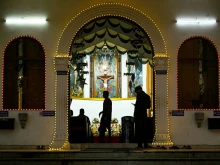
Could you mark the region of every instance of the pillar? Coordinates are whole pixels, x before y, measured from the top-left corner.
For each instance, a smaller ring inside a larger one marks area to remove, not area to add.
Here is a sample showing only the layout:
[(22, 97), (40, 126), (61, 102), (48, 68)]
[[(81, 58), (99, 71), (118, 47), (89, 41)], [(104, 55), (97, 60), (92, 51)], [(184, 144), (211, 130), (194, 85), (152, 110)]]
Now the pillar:
[(155, 72), (155, 134), (154, 139), (152, 145), (171, 145), (173, 144), (170, 138), (169, 125), (169, 120), (168, 101), (168, 59), (167, 55), (163, 54), (157, 54), (154, 56)]
[(68, 141), (68, 114), (69, 108), (68, 97), (69, 91), (68, 87), (69, 63), (69, 57), (68, 53), (63, 55), (57, 55), (55, 58), (55, 62), (56, 80), (55, 85), (56, 83), (55, 90), (55, 120), (54, 135), (53, 140), (50, 146), (50, 149), (53, 150), (70, 149), (70, 145)]

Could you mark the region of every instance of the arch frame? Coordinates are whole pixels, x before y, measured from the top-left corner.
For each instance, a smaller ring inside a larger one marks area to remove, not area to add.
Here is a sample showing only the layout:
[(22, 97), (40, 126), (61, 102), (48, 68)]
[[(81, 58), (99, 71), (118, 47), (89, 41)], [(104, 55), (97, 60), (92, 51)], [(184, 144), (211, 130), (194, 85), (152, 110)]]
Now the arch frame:
[(83, 10), (71, 19), (67, 24), (63, 30), (58, 42), (57, 48), (56, 55), (69, 54), (71, 45), (73, 40), (80, 29), (81, 29), (88, 23), (98, 18), (109, 16), (121, 17), (129, 20), (134, 22), (140, 26), (145, 32), (148, 36), (152, 44), (153, 48), (154, 54), (167, 54), (166, 46), (165, 41), (160, 30), (154, 21), (147, 15), (141, 11), (131, 6), (120, 3), (103, 3), (95, 5)]
[(34, 40), (40, 44), (44, 52), (45, 66), (44, 65), (45, 69), (44, 67), (45, 75), (45, 83), (44, 81), (45, 85), (44, 92), (45, 108), (43, 109), (21, 109), (24, 110), (46, 110), (46, 51), (44, 46), (40, 40), (35, 37), (30, 35), (27, 35), (23, 34), (25, 35), (20, 35), (15, 37), (8, 41), (4, 48), (2, 59), (2, 96), (1, 100), (2, 104), (1, 106), (2, 110), (20, 110), (18, 109), (5, 109), (3, 108), (4, 102), (4, 97), (3, 99), (4, 93), (4, 70), (5, 64), (4, 66), (5, 62), (4, 63), (5, 59), (5, 52), (10, 44), (14, 41), (21, 38), (30, 38)]
[[(64, 64), (66, 60), (70, 57), (71, 46), (74, 39), (78, 33), (85, 25), (94, 20), (104, 17), (121, 17), (129, 20), (139, 25), (148, 36), (152, 46), (154, 58), (168, 57), (167, 55), (166, 44), (161, 32), (155, 22), (148, 16), (143, 12), (131, 6), (120, 3), (113, 3), (103, 3), (97, 4), (83, 10), (71, 19), (64, 28), (58, 41), (56, 53), (54, 57), (55, 65), (55, 70), (57, 73), (62, 72), (68, 70)], [(63, 121), (68, 121), (68, 106), (69, 106), (67, 98), (63, 94), (63, 96), (59, 95), (58, 93), (68, 92), (68, 89), (64, 89), (60, 84), (68, 86), (68, 77), (66, 76), (57, 75), (57, 79), (60, 80), (56, 82), (55, 97), (56, 103), (55, 107), (61, 106), (58, 102), (61, 98), (65, 97), (65, 105), (62, 105), (62, 108), (67, 110), (61, 112), (61, 108), (55, 108), (56, 113), (55, 122), (55, 130), (54, 134), (53, 139), (50, 145), (50, 150), (58, 150), (71, 148), (68, 139), (68, 123)], [(164, 87), (165, 87), (165, 92), (167, 92), (167, 81)], [(64, 61), (61, 62), (63, 66), (61, 68), (61, 64), (57, 61)], [(57, 114), (62, 114), (62, 118)], [(63, 127), (62, 132), (59, 128)], [(167, 80), (167, 75), (164, 80)], [(64, 84), (65, 81), (67, 84)], [(167, 110), (167, 107), (164, 108)]]
[[(194, 36), (190, 36), (184, 39), (181, 43), (179, 47), (177, 52), (177, 56), (176, 60), (177, 64), (176, 70), (177, 70), (176, 74), (177, 80), (177, 87), (176, 96), (177, 100), (176, 100), (177, 102), (176, 109), (181, 110), (185, 110), (190, 111), (194, 110), (199, 111), (204, 110), (209, 111), (220, 110), (220, 73), (219, 75), (220, 71), (220, 56), (217, 46), (213, 40), (206, 36), (200, 35), (192, 35)], [(178, 64), (179, 66), (178, 62), (179, 52), (182, 45), (187, 41), (191, 39), (195, 39), (193, 38), (201, 38), (206, 40), (211, 43), (214, 47), (216, 51), (218, 58), (218, 81), (219, 79), (218, 83), (218, 87), (219, 93), (218, 91), (219, 97), (219, 105), (218, 109), (207, 109), (203, 108), (195, 109), (182, 109), (178, 108), (179, 99), (178, 98), (178, 94), (179, 90), (178, 85), (178, 76), (179, 78), (178, 69)]]

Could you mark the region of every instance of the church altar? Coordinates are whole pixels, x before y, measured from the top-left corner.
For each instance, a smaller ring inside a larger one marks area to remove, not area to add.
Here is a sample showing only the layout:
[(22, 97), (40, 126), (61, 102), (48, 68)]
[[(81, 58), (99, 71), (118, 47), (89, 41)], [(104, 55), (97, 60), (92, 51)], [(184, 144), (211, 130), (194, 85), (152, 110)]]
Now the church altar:
[[(116, 123), (112, 123), (111, 126), (111, 136), (119, 136), (121, 132), (121, 125)], [(100, 125), (99, 123), (97, 124), (93, 124), (92, 123), (91, 128), (93, 135), (94, 136), (99, 136), (99, 132), (98, 129)], [(106, 131), (105, 133), (106, 137), (108, 135), (108, 131)]]
[[(104, 99), (72, 99), (72, 101), (70, 107), (70, 108), (73, 112), (73, 116), (77, 116), (79, 115), (79, 111), (82, 107), (84, 109), (85, 113), (85, 115), (89, 117), (91, 123), (96, 118), (98, 118), (99, 121), (99, 112), (101, 112), (103, 108), (103, 103)], [(119, 100), (112, 98), (112, 119), (116, 118), (118, 120), (118, 124), (122, 125), (121, 124), (121, 118), (124, 116), (133, 116), (134, 111), (134, 107), (131, 103), (135, 103), (135, 99), (123, 99)]]

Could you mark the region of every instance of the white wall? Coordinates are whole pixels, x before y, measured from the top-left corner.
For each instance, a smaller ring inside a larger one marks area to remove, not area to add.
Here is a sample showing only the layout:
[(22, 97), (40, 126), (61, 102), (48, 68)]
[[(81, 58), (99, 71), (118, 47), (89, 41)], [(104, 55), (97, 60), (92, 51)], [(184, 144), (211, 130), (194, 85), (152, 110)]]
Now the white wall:
[[(147, 74), (147, 68), (146, 64), (142, 64), (142, 71), (143, 69), (142, 73), (143, 87), (142, 86), (143, 91), (147, 92), (146, 91), (147, 87), (146, 75), (147, 77), (146, 72)], [(149, 93), (148, 92), (148, 94), (149, 94)]]
[(121, 56), (121, 76), (122, 74), (121, 79), (121, 85), (122, 83), (121, 88), (122, 98), (128, 98), (128, 77), (125, 75), (123, 74), (128, 72), (127, 71), (126, 63), (128, 56), (127, 58), (127, 53), (126, 53), (122, 55)]
[[(53, 137), (54, 127), (54, 116), (50, 117), (44, 117), (40, 115), (40, 111), (9, 111), (9, 118), (15, 118), (15, 129), (13, 130), (0, 130), (0, 145), (49, 145), (51, 142)], [(26, 125), (27, 126), (23, 129), (21, 128), (18, 117), (18, 113), (25, 113), (23, 112), (28, 113), (28, 119)]]
[[(184, 116), (170, 116), (170, 127), (171, 139), (174, 143), (176, 145), (220, 145), (220, 129), (216, 130), (208, 129), (208, 122), (207, 118), (217, 118), (213, 116), (213, 111), (185, 111)], [(201, 128), (198, 128), (194, 119), (194, 113), (196, 112), (204, 112), (204, 120), (202, 124)]]
[[(79, 114), (79, 110), (83, 107), (85, 111), (85, 115), (89, 117), (91, 123), (94, 118), (98, 118), (99, 120), (99, 112), (101, 112), (103, 108), (103, 100), (75, 100), (73, 99), (71, 103), (70, 109), (73, 110), (74, 115), (72, 116), (78, 116)], [(135, 100), (112, 100), (112, 119), (115, 118), (117, 118), (120, 124), (121, 122), (121, 117), (126, 116), (133, 116), (134, 110), (134, 106), (130, 103), (135, 103)]]

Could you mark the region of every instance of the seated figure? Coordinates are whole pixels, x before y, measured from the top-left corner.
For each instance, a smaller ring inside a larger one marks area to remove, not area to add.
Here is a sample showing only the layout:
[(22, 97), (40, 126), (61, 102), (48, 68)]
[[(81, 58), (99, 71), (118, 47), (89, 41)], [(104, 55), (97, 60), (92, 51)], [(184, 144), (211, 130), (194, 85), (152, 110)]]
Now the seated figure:
[(90, 121), (89, 117), (84, 114), (85, 112), (83, 108), (80, 109), (79, 117), (82, 116), (82, 117), (86, 117), (87, 121), (89, 124), (90, 126)]
[(72, 116), (70, 119), (69, 139), (69, 142), (72, 143), (85, 143), (92, 142), (92, 135), (90, 126), (90, 122), (89, 118), (85, 115), (84, 114), (84, 109), (81, 108), (80, 110), (80, 114), (77, 116)]

